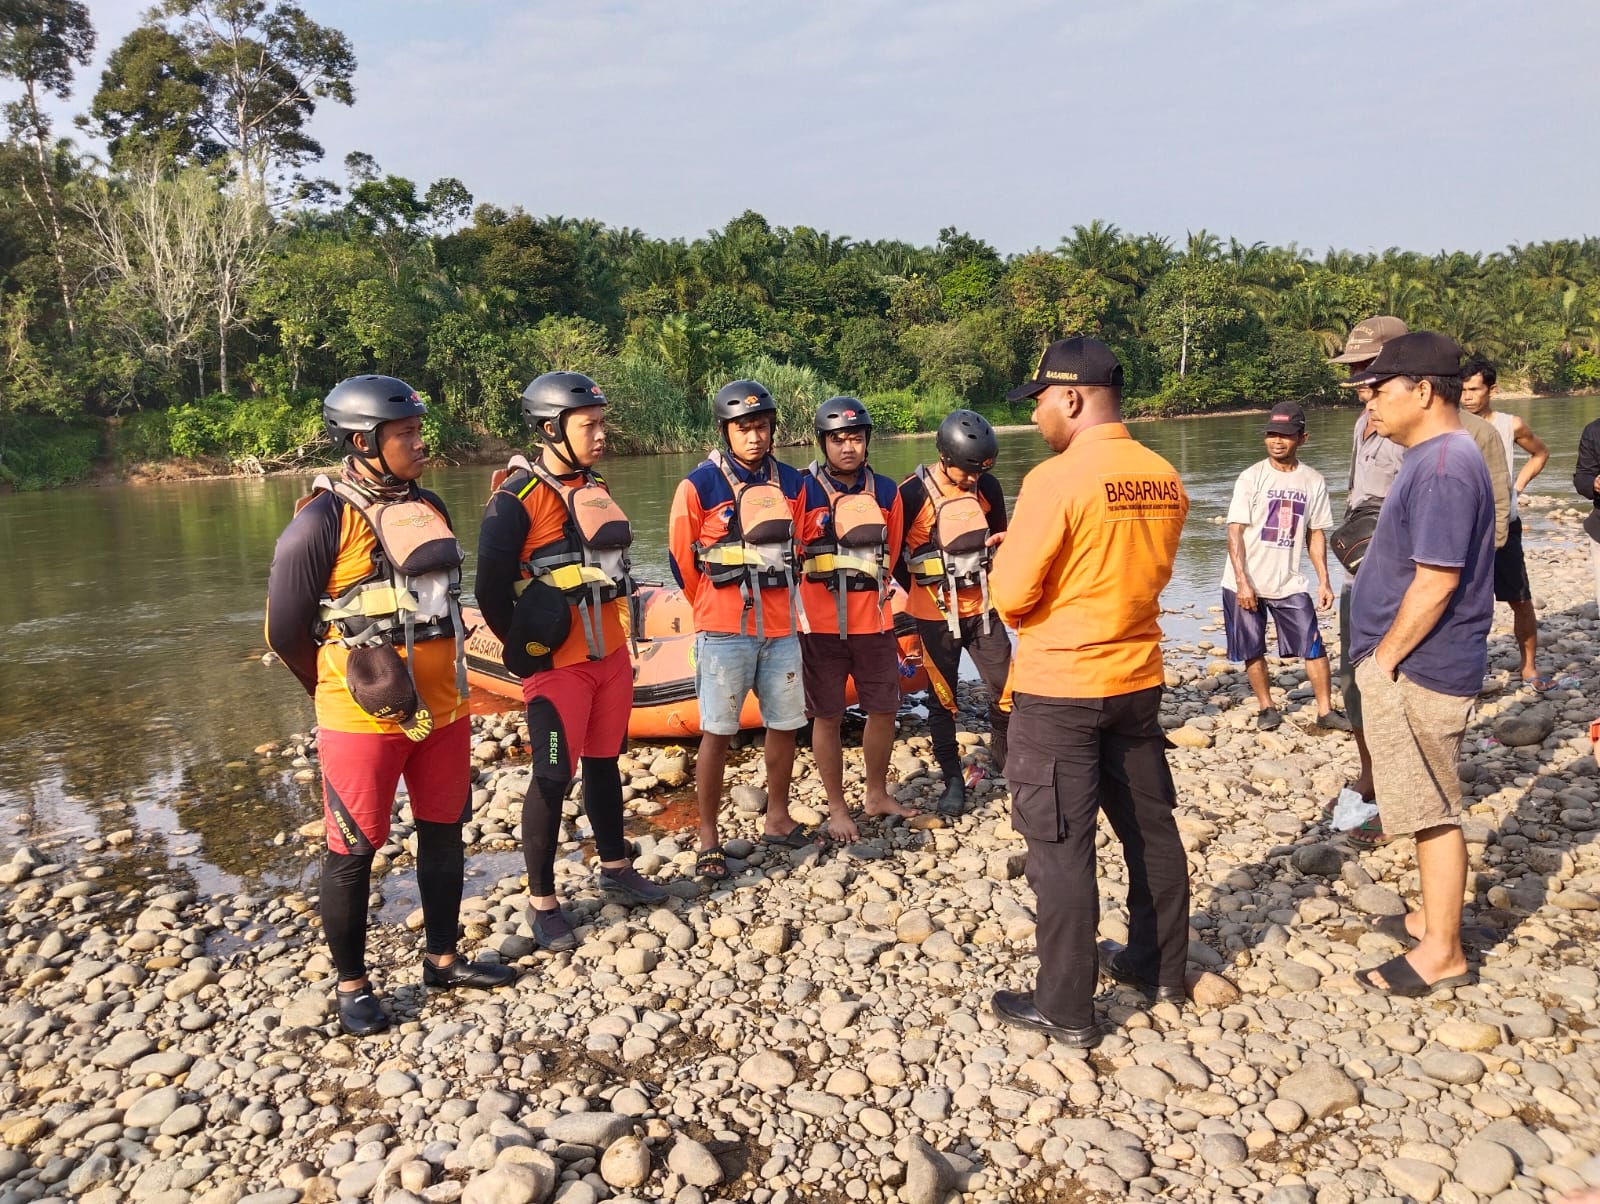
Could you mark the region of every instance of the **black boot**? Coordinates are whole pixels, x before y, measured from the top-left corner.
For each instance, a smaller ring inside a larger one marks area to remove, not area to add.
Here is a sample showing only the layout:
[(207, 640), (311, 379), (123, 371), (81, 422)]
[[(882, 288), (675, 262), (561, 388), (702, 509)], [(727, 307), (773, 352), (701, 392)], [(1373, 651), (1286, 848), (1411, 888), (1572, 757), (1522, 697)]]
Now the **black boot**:
[(347, 1034), (360, 1037), (383, 1032), (389, 1028), (390, 1022), (370, 984), (351, 990), (335, 990), (340, 1027)]
[(459, 987), (490, 989), (510, 984), (516, 978), (516, 971), (514, 967), (489, 962), (471, 962), (459, 957), (447, 965), (440, 966), (425, 957), (423, 964), (423, 982), (426, 987), (437, 989), (447, 989)]
[(946, 778), (945, 789), (935, 805), (936, 812), (950, 816), (958, 816), (964, 814), (967, 808), (965, 790), (962, 776), (958, 774)]

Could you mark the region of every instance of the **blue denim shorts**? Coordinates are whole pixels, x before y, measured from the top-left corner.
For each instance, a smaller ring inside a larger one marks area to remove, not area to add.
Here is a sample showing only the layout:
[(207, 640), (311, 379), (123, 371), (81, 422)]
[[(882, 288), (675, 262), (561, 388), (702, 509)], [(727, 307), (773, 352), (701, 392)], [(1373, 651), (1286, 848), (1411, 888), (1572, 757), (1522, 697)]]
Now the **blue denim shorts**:
[(695, 635), (696, 683), (702, 730), (715, 735), (734, 735), (740, 730), (740, 712), (747, 694), (754, 691), (765, 727), (781, 731), (797, 730), (806, 724), (801, 650), (798, 636), (765, 637), (702, 632)]

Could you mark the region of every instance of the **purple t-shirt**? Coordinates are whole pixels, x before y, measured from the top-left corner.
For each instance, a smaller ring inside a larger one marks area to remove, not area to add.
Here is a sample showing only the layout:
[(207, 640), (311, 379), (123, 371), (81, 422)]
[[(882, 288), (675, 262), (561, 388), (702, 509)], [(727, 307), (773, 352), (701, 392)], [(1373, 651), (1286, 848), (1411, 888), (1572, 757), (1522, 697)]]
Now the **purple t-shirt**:
[(1493, 611), (1494, 501), (1487, 466), (1471, 436), (1461, 430), (1434, 437), (1406, 450), (1400, 472), (1385, 500), (1376, 529), (1353, 585), (1351, 609), (1351, 658), (1355, 664), (1370, 656), (1395, 619), (1402, 597), (1414, 579), (1417, 564), (1461, 569), (1458, 585), (1439, 621), (1398, 667), (1407, 679), (1435, 692), (1462, 697), (1479, 693), (1487, 663), (1487, 639)]

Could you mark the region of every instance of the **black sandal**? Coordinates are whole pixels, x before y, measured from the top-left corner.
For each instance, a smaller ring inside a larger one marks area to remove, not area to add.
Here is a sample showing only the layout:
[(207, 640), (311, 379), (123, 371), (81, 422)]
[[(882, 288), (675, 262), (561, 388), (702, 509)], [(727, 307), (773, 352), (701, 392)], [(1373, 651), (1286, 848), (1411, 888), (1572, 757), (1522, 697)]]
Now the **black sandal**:
[(708, 882), (719, 882), (730, 878), (725, 849), (720, 845), (709, 849), (701, 850), (697, 853), (695, 868), (696, 876)]

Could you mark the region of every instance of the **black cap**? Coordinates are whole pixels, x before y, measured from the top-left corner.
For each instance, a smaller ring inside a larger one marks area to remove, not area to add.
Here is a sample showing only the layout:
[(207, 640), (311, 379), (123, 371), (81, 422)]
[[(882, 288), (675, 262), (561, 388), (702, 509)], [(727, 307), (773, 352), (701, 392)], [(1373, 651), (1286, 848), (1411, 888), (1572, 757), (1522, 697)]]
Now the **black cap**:
[(566, 596), (554, 587), (537, 579), (531, 579), (517, 598), (502, 652), (502, 661), (506, 668), (520, 677), (527, 677), (550, 668), (549, 655), (565, 642), (571, 627), (571, 607)]
[(1052, 342), (1044, 351), (1033, 379), (1006, 394), (1007, 401), (1016, 401), (1033, 397), (1051, 385), (1107, 386), (1121, 388), (1123, 383), (1123, 370), (1114, 352), (1104, 343), (1091, 337), (1080, 336)]
[(1426, 331), (1417, 331), (1393, 338), (1384, 343), (1377, 356), (1365, 370), (1339, 383), (1343, 388), (1375, 384), (1396, 376), (1419, 378), (1427, 376), (1459, 376), (1462, 351), (1458, 344), (1445, 335)]
[(1294, 401), (1279, 402), (1273, 407), (1265, 428), (1266, 433), (1296, 436), (1304, 433), (1306, 426), (1304, 409)]

